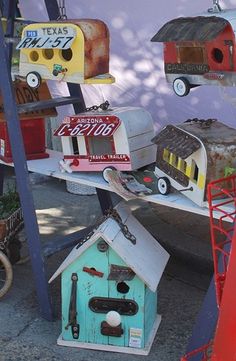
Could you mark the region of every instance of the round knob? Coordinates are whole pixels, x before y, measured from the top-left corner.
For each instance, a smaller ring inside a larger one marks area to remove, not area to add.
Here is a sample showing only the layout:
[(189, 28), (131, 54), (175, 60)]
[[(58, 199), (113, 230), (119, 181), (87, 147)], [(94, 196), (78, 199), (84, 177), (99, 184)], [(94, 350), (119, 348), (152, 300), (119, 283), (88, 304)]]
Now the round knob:
[(106, 316), (106, 322), (112, 327), (116, 327), (120, 325), (121, 321), (121, 317), (119, 313), (115, 311), (109, 311)]

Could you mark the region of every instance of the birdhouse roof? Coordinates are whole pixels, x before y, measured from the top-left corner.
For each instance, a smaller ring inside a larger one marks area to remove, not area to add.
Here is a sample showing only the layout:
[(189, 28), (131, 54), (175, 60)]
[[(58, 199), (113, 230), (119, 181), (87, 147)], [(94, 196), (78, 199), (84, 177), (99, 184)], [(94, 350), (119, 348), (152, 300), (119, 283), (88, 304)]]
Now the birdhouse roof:
[(149, 287), (151, 291), (155, 292), (160, 280), (165, 267), (169, 259), (169, 255), (163, 247), (158, 242), (135, 218), (123, 203), (122, 203), (115, 207), (123, 222), (128, 228), (129, 232), (136, 237), (136, 244), (133, 244), (130, 240), (126, 238), (117, 222), (112, 218), (107, 218), (87, 241), (80, 246), (75, 247), (54, 274), (49, 281), (49, 284), (70, 265), (83, 255), (84, 252), (90, 247), (101, 237), (120, 257), (124, 261), (127, 266), (131, 268), (136, 275)]
[(166, 23), (154, 36), (150, 41), (157, 42), (165, 42), (188, 41), (210, 41), (216, 38), (225, 28), (230, 23), (225, 19), (220, 17), (214, 16), (198, 16), (194, 17), (182, 17), (174, 19)]
[(183, 123), (179, 124), (176, 126), (168, 125), (159, 132), (152, 140), (158, 147), (162, 149), (166, 148), (177, 156), (183, 159), (187, 158), (202, 146), (204, 146), (207, 152), (211, 147), (211, 145), (218, 144), (223, 144), (227, 146), (235, 145), (236, 139), (236, 129), (232, 128), (227, 125), (213, 119), (203, 120), (195, 118), (197, 119), (190, 119)]
[(163, 149), (164, 148), (168, 149), (171, 152), (175, 154), (180, 158), (185, 159), (201, 147), (201, 143), (195, 137), (172, 125), (167, 125), (163, 130), (152, 139), (153, 142)]

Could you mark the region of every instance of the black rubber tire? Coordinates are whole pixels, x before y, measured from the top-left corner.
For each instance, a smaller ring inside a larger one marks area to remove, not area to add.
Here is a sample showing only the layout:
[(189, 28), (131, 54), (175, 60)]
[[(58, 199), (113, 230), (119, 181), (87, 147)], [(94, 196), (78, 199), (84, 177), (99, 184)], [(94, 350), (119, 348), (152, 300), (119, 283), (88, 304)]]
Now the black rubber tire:
[[(173, 89), (176, 95), (180, 97), (183, 97), (189, 94), (191, 87), (191, 86), (189, 82), (186, 78), (182, 77), (178, 77), (180, 78), (176, 78), (173, 83)], [(182, 86), (182, 90), (181, 88)]]
[(104, 174), (106, 170), (118, 170), (116, 168), (112, 166), (109, 166), (103, 169), (103, 171), (102, 176), (103, 174), (103, 178), (108, 184), (108, 180), (106, 178), (105, 174)]
[(33, 89), (38, 89), (36, 88), (40, 87), (42, 80), (40, 74), (36, 72), (29, 72), (26, 77), (26, 81), (29, 86)]
[(168, 195), (170, 192), (171, 188), (171, 184), (168, 178), (166, 177), (160, 177), (159, 179), (158, 177), (157, 186), (158, 190), (160, 194), (164, 195)]

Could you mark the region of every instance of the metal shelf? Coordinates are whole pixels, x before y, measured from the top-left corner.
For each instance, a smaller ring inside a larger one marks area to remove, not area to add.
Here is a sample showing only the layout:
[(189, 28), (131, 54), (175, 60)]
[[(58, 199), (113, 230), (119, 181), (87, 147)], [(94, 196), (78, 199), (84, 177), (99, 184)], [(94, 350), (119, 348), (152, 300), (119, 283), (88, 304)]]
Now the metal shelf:
[(80, 97), (66, 96), (68, 97), (62, 97), (45, 100), (36, 102), (21, 104), (17, 105), (17, 110), (19, 115), (20, 114), (35, 111), (46, 109), (50, 109), (50, 108), (62, 106), (72, 104), (82, 104), (82, 101)]

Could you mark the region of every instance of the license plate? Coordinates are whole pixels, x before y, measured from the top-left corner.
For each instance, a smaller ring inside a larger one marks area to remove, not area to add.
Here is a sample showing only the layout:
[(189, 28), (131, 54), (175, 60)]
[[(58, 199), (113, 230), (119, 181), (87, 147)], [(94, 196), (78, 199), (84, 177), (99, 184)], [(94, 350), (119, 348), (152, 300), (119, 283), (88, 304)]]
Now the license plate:
[(62, 124), (54, 133), (55, 136), (84, 136), (97, 137), (95, 136), (104, 137), (108, 137), (112, 136), (120, 124), (120, 120), (116, 117), (111, 117), (101, 116), (97, 118), (96, 117), (92, 118), (87, 117), (87, 118), (78, 119), (75, 117), (71, 117), (71, 124)]
[(51, 48), (66, 49), (70, 48), (75, 38), (74, 36), (56, 36), (52, 35), (50, 36), (46, 36), (28, 37), (24, 37), (17, 46), (16, 49), (38, 48), (44, 49), (47, 48), (47, 49)]

